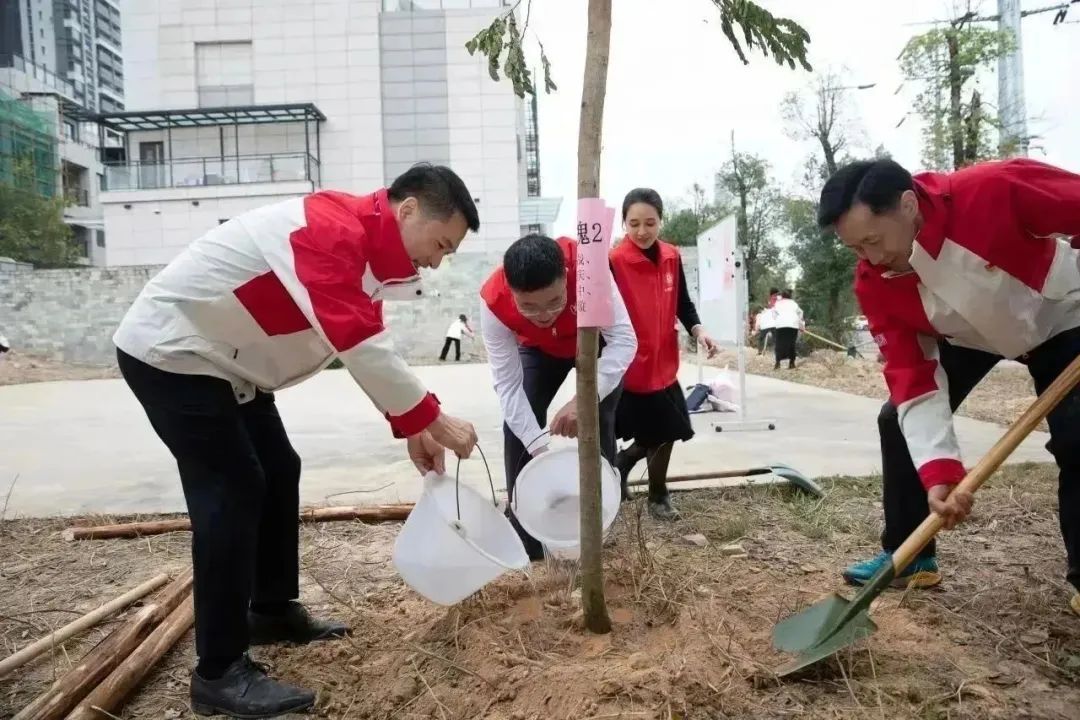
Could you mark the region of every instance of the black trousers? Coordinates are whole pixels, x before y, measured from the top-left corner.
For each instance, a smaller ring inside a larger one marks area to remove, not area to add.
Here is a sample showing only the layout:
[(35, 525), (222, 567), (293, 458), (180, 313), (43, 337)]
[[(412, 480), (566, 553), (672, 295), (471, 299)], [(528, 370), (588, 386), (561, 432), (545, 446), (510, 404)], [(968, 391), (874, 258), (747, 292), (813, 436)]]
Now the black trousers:
[(779, 327), (775, 329), (775, 361), (777, 365), (786, 359), (793, 367), (796, 359), (796, 347), (798, 332), (798, 328), (787, 328)]
[[(883, 549), (890, 553), (896, 550), (929, 514), (926, 492), (921, 483), (900, 428), (896, 408), (890, 403), (885, 403), (878, 418), (883, 465), (883, 500), (885, 524), (881, 539)], [(1075, 390), (1049, 414), (1048, 421), (1051, 437), (1048, 447), (1059, 466), (1059, 518), (1068, 561), (1067, 579), (1080, 590), (1080, 391)], [(959, 347), (943, 342), (939, 344), (941, 365), (948, 378), (950, 404), (954, 412), (971, 391), (1002, 358), (997, 355)], [(1033, 379), (1036, 392), (1041, 394), (1080, 352), (1080, 329), (1074, 329), (1058, 335), (1032, 351), (1023, 359)], [(936, 544), (932, 541), (920, 554), (925, 557), (935, 555)]]
[(446, 337), (439, 359), (443, 362), (447, 358), (451, 345), (453, 345), (455, 353), (455, 361), (460, 361), (461, 353), (461, 340), (457, 338)]
[[(534, 348), (521, 347), (519, 351), (523, 370), (523, 387), (537, 422), (543, 428), (547, 423), (547, 416), (550, 404), (575, 364), (573, 359), (555, 358)], [(526, 448), (525, 442), (532, 443), (529, 449), (535, 449), (539, 443), (533, 438), (519, 439), (504, 421), (504, 462), (507, 492), (513, 506), (513, 491), (518, 475), (531, 458), (531, 454)], [(614, 463), (616, 451), (615, 424), (615, 413), (622, 390), (620, 385), (602, 401), (599, 408), (599, 426), (601, 453), (609, 462)], [(530, 557), (535, 559), (542, 556), (542, 545), (521, 527), (511, 509), (508, 514), (511, 522), (523, 540)]]
[(118, 350), (118, 362), (123, 377), (143, 407), (154, 430), (175, 457), (192, 526), (196, 651), (201, 661), (227, 662), (240, 656), (248, 647), (247, 611), (250, 603), (279, 603), (298, 598), (298, 530), (300, 459), (291, 445), (271, 394), (260, 392), (248, 403), (238, 405), (229, 382), (207, 376), (181, 375), (160, 371)]

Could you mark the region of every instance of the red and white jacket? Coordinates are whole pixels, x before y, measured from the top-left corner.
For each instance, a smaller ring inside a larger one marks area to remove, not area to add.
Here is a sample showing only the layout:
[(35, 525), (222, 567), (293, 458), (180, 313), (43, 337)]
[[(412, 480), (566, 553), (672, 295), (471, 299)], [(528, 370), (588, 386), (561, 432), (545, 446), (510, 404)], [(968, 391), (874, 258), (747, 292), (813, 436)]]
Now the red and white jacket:
[(925, 488), (958, 482), (965, 475), (952, 420), (946, 376), (938, 361), (938, 340), (1016, 359), (1063, 331), (1080, 326), (1080, 254), (1070, 241), (1080, 243), (1080, 176), (1030, 159), (1016, 159), (976, 165), (951, 174), (927, 173), (915, 176), (915, 188), (923, 221), (909, 258), (914, 271), (897, 274), (862, 261), (856, 266), (855, 292), (885, 361), (884, 374), (909, 449)]
[(440, 412), (438, 403), (395, 351), (382, 319), (382, 299), (414, 299), (422, 295), (418, 272), (406, 252), (385, 189), (365, 197), (326, 190), (242, 213), (199, 238), (146, 285), (114, 334), (115, 346), (145, 363), (168, 372), (215, 376), (231, 383), (239, 403), (252, 400), (256, 388), (269, 392), (293, 385), (317, 373), (338, 356), (361, 388), (387, 416), (397, 436), (417, 434), (433, 422)]

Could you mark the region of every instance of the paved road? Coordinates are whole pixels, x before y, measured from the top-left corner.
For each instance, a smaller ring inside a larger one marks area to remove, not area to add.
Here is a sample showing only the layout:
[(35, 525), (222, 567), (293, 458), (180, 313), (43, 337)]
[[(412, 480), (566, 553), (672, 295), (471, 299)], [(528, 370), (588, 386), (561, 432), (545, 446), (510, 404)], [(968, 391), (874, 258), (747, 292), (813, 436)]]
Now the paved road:
[[(17, 476), (6, 515), (38, 516), (86, 513), (169, 512), (185, 508), (173, 460), (153, 434), (141, 410), (121, 380), (99, 380), (0, 387), (0, 505), (13, 478)], [(671, 465), (674, 474), (785, 463), (810, 476), (870, 474), (880, 470), (876, 432), (878, 401), (752, 375), (748, 380), (750, 417), (775, 419), (776, 431), (714, 432), (710, 424), (731, 415), (711, 414), (694, 416), (697, 437), (677, 447)], [(405, 457), (403, 442), (393, 440), (384, 420), (343, 371), (328, 371), (297, 387), (278, 393), (281, 414), (304, 464), (302, 498), (305, 503), (355, 504), (414, 500), (420, 491), (415, 471)], [(419, 373), (449, 411), (476, 422), (482, 447), (492, 465), (497, 489), (502, 485), (501, 417), (486, 365), (451, 365), (419, 368)], [(973, 461), (1001, 435), (1000, 427), (961, 418), (956, 422), (967, 458)], [(1013, 457), (1014, 461), (1049, 461), (1045, 435), (1034, 434)], [(487, 484), (482, 462), (477, 459), (462, 463), (462, 477), (474, 486)], [(567, 400), (573, 393), (572, 374), (556, 402)], [(696, 369), (687, 367), (683, 379), (689, 383), (696, 377)]]

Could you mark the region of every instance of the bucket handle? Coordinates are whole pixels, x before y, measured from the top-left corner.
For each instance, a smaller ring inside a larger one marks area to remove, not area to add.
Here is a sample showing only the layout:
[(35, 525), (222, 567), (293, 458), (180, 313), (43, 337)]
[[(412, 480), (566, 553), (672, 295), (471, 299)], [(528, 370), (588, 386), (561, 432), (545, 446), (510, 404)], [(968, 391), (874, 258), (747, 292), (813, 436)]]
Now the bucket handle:
[[(460, 527), (461, 520), (460, 497), (460, 475), (461, 459), (459, 456), (455, 473), (455, 496), (457, 519), (458, 526)], [(479, 452), (483, 461), (488, 477), (492, 500), (494, 506), (498, 508), (498, 503), (494, 487), (492, 474), (487, 460), (478, 442), (475, 447)]]
[(467, 532), (462, 522), (458, 520), (449, 523), (452, 530), (475, 551), (490, 562), (503, 568), (510, 571), (519, 571), (521, 568), (508, 564), (489, 553), (467, 535)]
[[(547, 429), (543, 429), (540, 433), (527, 444), (524, 445), (523, 450), (518, 459), (517, 463), (519, 467), (522, 466), (522, 462), (530, 453), (532, 448), (538, 440), (542, 439), (546, 435), (550, 436), (551, 432)], [(517, 510), (516, 493), (511, 492), (511, 497), (508, 498), (508, 502), (511, 506), (514, 512)]]

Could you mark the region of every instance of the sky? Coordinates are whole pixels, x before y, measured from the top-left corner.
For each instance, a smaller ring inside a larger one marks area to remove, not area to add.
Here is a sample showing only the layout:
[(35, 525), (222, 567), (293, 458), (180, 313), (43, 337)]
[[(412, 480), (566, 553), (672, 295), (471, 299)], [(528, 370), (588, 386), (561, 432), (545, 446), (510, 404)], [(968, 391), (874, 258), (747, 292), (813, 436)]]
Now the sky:
[[(785, 93), (809, 87), (813, 77), (803, 70), (793, 71), (755, 53), (744, 67), (719, 29), (719, 14), (711, 0), (614, 0), (610, 57), (603, 134), (601, 195), (615, 208), (630, 188), (651, 185), (666, 198), (688, 200), (692, 183), (702, 184), (711, 200), (714, 174), (729, 155), (732, 130), (739, 151), (760, 154), (771, 164), (776, 180), (789, 190), (796, 187), (803, 163), (816, 146), (788, 138), (779, 108)], [(951, 0), (757, 0), (772, 13), (798, 21), (811, 34), (809, 60), (816, 70), (845, 69), (849, 86), (876, 83), (875, 88), (849, 92), (852, 113), (866, 141), (862, 150), (868, 155), (879, 143), (912, 172), (921, 168), (920, 123), (914, 114), (896, 127), (909, 111), (918, 86), (903, 82), (896, 59), (908, 39), (932, 26), (911, 24), (951, 17)], [(546, 196), (561, 196), (563, 201), (555, 233), (572, 235), (576, 212), (577, 134), (586, 37), (586, 0), (533, 0), (527, 38), (534, 56), (538, 37), (551, 61), (558, 92), (538, 97), (542, 192)], [(1080, 67), (1080, 7), (1070, 10), (1070, 24), (1052, 26), (1053, 12), (1023, 20), (1023, 61), (1029, 132), (1039, 136), (1031, 156), (1080, 173), (1080, 85), (1073, 72)], [(979, 85), (985, 98), (996, 103), (996, 76), (992, 74)], [(995, 0), (972, 3), (983, 15), (996, 13)], [(1053, 4), (1044, 0), (1022, 0), (1025, 11)]]

